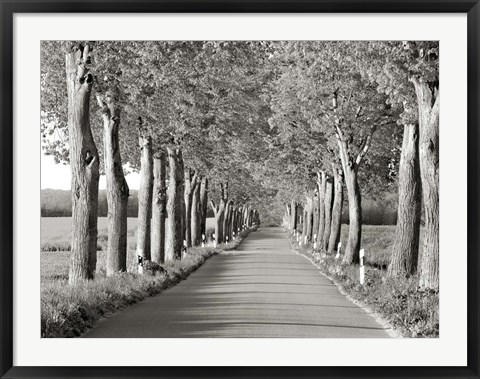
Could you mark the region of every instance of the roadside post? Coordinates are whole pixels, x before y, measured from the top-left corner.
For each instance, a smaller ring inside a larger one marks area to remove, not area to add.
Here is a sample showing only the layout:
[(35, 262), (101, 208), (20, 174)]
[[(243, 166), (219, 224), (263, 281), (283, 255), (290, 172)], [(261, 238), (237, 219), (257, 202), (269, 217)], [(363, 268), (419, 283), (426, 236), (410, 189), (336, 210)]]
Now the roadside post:
[(313, 248), (316, 249), (317, 247), (317, 236), (318, 235), (314, 234), (314, 241)]
[(183, 259), (187, 253), (187, 241), (185, 240), (184, 239), (183, 244), (181, 255), (182, 260)]
[(143, 274), (143, 257), (139, 255), (137, 257), (138, 263), (137, 261), (138, 265), (138, 272), (139, 274)]
[(202, 234), (202, 247), (205, 247), (205, 234)]
[(341, 251), (341, 245), (342, 247), (341, 240), (338, 244), (337, 249), (337, 253), (335, 257), (335, 259), (338, 259), (340, 257)]
[(360, 252), (360, 283), (363, 287), (364, 283), (365, 276), (364, 259), (364, 249), (361, 249)]
[(217, 246), (216, 238), (215, 237), (215, 233), (212, 233), (213, 247), (216, 248)]

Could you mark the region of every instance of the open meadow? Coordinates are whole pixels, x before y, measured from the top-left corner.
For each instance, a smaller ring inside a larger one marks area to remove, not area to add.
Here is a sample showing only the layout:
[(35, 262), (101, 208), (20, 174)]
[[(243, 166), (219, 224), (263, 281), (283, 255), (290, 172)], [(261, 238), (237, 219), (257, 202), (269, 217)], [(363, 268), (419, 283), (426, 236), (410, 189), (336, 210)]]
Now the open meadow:
[[(70, 251), (70, 239), (71, 217), (42, 217), (41, 222), (41, 273), (42, 281), (61, 280), (67, 280)], [(390, 259), (392, 246), (394, 241), (395, 225), (364, 225), (362, 232), (362, 246), (365, 250), (366, 264), (372, 265), (385, 269)], [(107, 240), (107, 217), (99, 217), (98, 222), (97, 272), (101, 273), (104, 269), (105, 255)], [(128, 263), (133, 263), (136, 244), (135, 233), (137, 226), (137, 218), (128, 218)], [(348, 225), (343, 224), (341, 232), (341, 244), (345, 247), (348, 234)], [(207, 218), (207, 236), (210, 236), (214, 228), (214, 218)]]
[[(67, 281), (68, 277), (71, 231), (71, 217), (41, 217), (41, 274), (42, 282), (47, 281), (58, 280)], [(106, 217), (98, 217), (98, 224), (97, 263), (97, 273), (102, 273), (105, 269), (105, 255), (108, 235), (107, 226), (108, 222)], [(129, 217), (127, 221), (128, 238), (128, 244), (127, 259), (131, 266), (133, 263), (136, 244), (135, 234), (137, 226), (137, 218)], [(214, 230), (214, 218), (207, 218), (207, 239)]]

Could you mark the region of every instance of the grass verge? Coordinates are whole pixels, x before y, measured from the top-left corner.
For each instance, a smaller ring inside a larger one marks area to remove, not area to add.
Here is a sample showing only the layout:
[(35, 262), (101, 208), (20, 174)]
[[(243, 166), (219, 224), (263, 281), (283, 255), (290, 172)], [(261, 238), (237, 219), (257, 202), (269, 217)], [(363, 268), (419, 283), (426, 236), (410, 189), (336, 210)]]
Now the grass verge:
[(197, 269), (210, 257), (223, 251), (232, 250), (238, 247), (250, 232), (257, 229), (254, 227), (241, 233), (239, 239), (227, 245), (220, 245), (216, 248), (210, 247), (200, 248), (202, 247), (191, 248), (183, 259), (162, 265), (163, 270), (142, 275), (130, 272), (122, 273), (108, 278), (101, 274), (97, 276), (95, 280), (87, 281), (71, 287), (65, 278), (54, 280), (42, 280), (41, 295), (41, 338), (54, 338), (77, 337), (93, 326), (100, 318), (144, 299), (149, 296), (155, 295), (187, 278), (193, 272)]
[(382, 270), (378, 265), (365, 265), (365, 282), (363, 286), (359, 284), (359, 265), (345, 266), (341, 264), (341, 256), (338, 260), (333, 256), (320, 251), (315, 251), (311, 245), (305, 245), (299, 246), (295, 239), (290, 235), (291, 246), (294, 251), (311, 259), (318, 266), (322, 273), (328, 277), (351, 298), (358, 303), (371, 309), (389, 324), (396, 332), (405, 337), (420, 337), (435, 338), (439, 337), (439, 291), (422, 291), (418, 285), (418, 277), (402, 278), (387, 278), (386, 270)]

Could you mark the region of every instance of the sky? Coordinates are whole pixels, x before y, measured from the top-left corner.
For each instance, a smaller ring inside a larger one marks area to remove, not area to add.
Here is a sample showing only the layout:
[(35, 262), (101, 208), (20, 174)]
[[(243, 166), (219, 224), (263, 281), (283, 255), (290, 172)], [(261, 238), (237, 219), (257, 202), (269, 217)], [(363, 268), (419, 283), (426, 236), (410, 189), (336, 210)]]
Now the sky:
[[(42, 154), (41, 161), (41, 189), (57, 189), (70, 190), (71, 184), (71, 178), (70, 167), (67, 165), (59, 164), (55, 164), (54, 160), (52, 156), (46, 156)], [(130, 173), (126, 178), (129, 188), (133, 190), (138, 190), (140, 183), (139, 173)], [(99, 189), (101, 190), (106, 189), (106, 180), (104, 175), (100, 176)]]

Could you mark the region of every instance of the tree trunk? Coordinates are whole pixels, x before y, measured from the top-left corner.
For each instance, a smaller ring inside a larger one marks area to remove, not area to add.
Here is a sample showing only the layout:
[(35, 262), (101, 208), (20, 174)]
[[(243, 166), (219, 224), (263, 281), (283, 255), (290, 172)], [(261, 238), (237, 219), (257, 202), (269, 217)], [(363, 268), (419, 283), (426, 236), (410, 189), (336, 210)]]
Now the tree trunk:
[(307, 201), (306, 206), (307, 204), (306, 213), (306, 219), (307, 229), (306, 233), (307, 241), (312, 241), (313, 235), (313, 229), (312, 231), (313, 223), (313, 201), (312, 197), (307, 197)]
[(166, 169), (165, 154), (161, 152), (154, 156), (153, 168), (154, 174), (153, 199), (152, 210), (152, 236), (151, 257), (153, 262), (159, 263), (164, 263), (165, 259), (165, 232), (166, 210)]
[(296, 202), (293, 200), (292, 199), (291, 206), (291, 228), (293, 232), (296, 232), (297, 230), (297, 207), (298, 207)]
[(420, 226), (421, 214), (421, 196), (420, 167), (418, 145), (418, 125), (413, 124), (404, 126), (404, 131), (399, 171), (399, 196), (396, 231), (392, 254), (391, 262), (388, 269), (388, 276), (393, 277), (398, 276), (413, 275), (417, 272), (418, 259)]
[(335, 127), (336, 129), (336, 134), (342, 166), (345, 177), (345, 182), (347, 189), (347, 193), (349, 205), (349, 232), (343, 264), (359, 263), (359, 256), (361, 240), (362, 216), (361, 197), (360, 188), (358, 182), (358, 170), (371, 145), (373, 135), (378, 127), (377, 123), (371, 126), (369, 135), (365, 138), (358, 154), (354, 157), (349, 149), (347, 140), (340, 127), (340, 121), (337, 120)]
[(435, 290), (439, 288), (439, 94), (438, 85), (425, 82), (416, 78), (412, 78), (416, 93), (418, 105), (419, 123), (419, 149), (421, 184), (423, 196), (423, 200), (425, 215), (425, 231), (424, 244), (420, 266), (420, 287), (422, 288)]
[(185, 212), (185, 216), (184, 220), (185, 224), (184, 226), (185, 230), (185, 240), (187, 244), (187, 248), (192, 246), (191, 233), (191, 223), (192, 203), (193, 191), (197, 181), (197, 175), (190, 169), (185, 170), (185, 171), (185, 187), (184, 194)]
[(153, 186), (153, 163), (152, 144), (151, 137), (147, 135), (140, 129), (139, 144), (141, 151), (140, 186), (138, 196), (138, 215), (137, 238), (137, 246), (136, 250), (137, 256), (142, 257), (143, 261), (151, 260), (151, 222), (152, 208)]
[(290, 206), (289, 204), (285, 204), (286, 211), (285, 212), (284, 219), (284, 223), (289, 230), (291, 230), (291, 211)]
[(237, 212), (236, 219), (237, 217), (236, 224), (236, 229), (235, 231), (238, 236), (241, 231), (242, 231), (242, 221), (243, 207), (241, 206), (239, 206), (237, 210)]
[(71, 250), (69, 269), (69, 284), (75, 284), (86, 279), (93, 279), (96, 267), (98, 194), (99, 170), (99, 157), (90, 126), (90, 100), (93, 77), (89, 72), (88, 66), (90, 62), (90, 46), (77, 45), (72, 47), (66, 54), (66, 76), (68, 96), (68, 113), (69, 145), (70, 149), (69, 156), (71, 169), (72, 213)]
[(245, 212), (245, 206), (242, 206), (238, 216), (238, 226), (241, 232), (242, 231), (244, 230), (244, 223), (243, 216)]
[(303, 206), (303, 214), (302, 233), (302, 243), (305, 242), (305, 236), (307, 236), (307, 206), (306, 201)]
[(225, 205), (225, 210), (223, 222), (223, 228), (222, 226), (223, 232), (223, 237), (225, 243), (227, 241), (228, 233), (228, 219), (230, 210), (230, 206), (228, 201)]
[(184, 237), (183, 219), (184, 215), (184, 175), (182, 154), (180, 149), (176, 148), (167, 148), (169, 163), (169, 183), (167, 191), (167, 209), (166, 232), (167, 235), (165, 251), (165, 261), (168, 262), (176, 259), (180, 259), (181, 255)]
[(202, 235), (201, 230), (201, 224), (202, 216), (201, 214), (200, 191), (201, 184), (197, 181), (193, 190), (191, 213), (191, 236), (192, 246), (199, 246), (202, 240), (201, 235)]
[(228, 237), (228, 241), (230, 241), (231, 242), (233, 238), (232, 231), (232, 223), (234, 211), (233, 201), (230, 201), (228, 219), (227, 226), (228, 228), (227, 233)]
[(205, 236), (206, 236), (206, 221), (207, 217), (208, 201), (208, 178), (204, 177), (201, 181), (200, 190), (201, 215), (201, 234)]
[(361, 240), (362, 211), (361, 202), (361, 195), (357, 177), (357, 171), (353, 168), (347, 167), (345, 174), (345, 180), (347, 189), (347, 193), (349, 205), (349, 231), (346, 249), (343, 261), (343, 264), (359, 263), (359, 255)]
[(319, 218), (319, 201), (318, 194), (315, 194), (313, 198), (313, 220), (312, 233), (314, 234), (312, 237), (312, 241), (316, 235), (317, 242), (318, 240)]
[(317, 175), (317, 179), (319, 198), (319, 224), (317, 236), (318, 240), (318, 246), (323, 246), (323, 238), (325, 227), (325, 204), (326, 178), (326, 174), (324, 171), (320, 171)]
[(325, 221), (324, 234), (322, 239), (323, 243), (323, 249), (328, 252), (328, 245), (330, 237), (332, 214), (333, 189), (334, 184), (332, 177), (326, 177), (325, 198)]
[(214, 212), (215, 218), (215, 239), (217, 243), (218, 244), (222, 242), (223, 242), (223, 231), (224, 211), (225, 213), (224, 204), (222, 200), (219, 205), (215, 205), (212, 199), (211, 201), (211, 205)]
[(343, 204), (343, 173), (342, 169), (333, 165), (334, 179), (334, 201), (332, 211), (332, 215), (330, 236), (328, 248), (328, 253), (333, 253), (337, 248), (340, 240), (341, 226), (341, 219)]
[(127, 267), (126, 261), (127, 253), (127, 211), (129, 192), (129, 188), (125, 179), (123, 169), (121, 158), (119, 142), (120, 113), (116, 105), (116, 100), (114, 94), (110, 92), (106, 92), (104, 97), (100, 92), (97, 96), (98, 103), (101, 108), (104, 127), (104, 169), (106, 177), (106, 193), (108, 208), (108, 232), (106, 272), (108, 277), (116, 273), (126, 271)]

